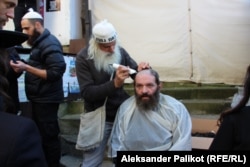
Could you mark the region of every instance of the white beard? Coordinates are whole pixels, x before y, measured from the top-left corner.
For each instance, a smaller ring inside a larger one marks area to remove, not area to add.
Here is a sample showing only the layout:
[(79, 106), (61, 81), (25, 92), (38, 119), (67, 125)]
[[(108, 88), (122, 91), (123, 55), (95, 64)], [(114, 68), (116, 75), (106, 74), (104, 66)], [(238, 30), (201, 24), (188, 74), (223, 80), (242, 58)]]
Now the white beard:
[(89, 57), (90, 59), (93, 58), (94, 60), (95, 66), (98, 71), (102, 71), (102, 70), (108, 73), (108, 74), (112, 74), (114, 72), (114, 68), (109, 64), (117, 63), (115, 64), (120, 64), (121, 59), (121, 55), (120, 50), (118, 44), (115, 45), (115, 49), (114, 53), (110, 54), (112, 53), (105, 52), (101, 50), (97, 47), (96, 43), (91, 43), (94, 45), (90, 45), (89, 53)]
[(97, 52), (97, 56), (94, 57), (95, 66), (98, 71), (101, 71), (102, 70), (110, 74), (112, 74), (114, 71), (114, 69), (111, 65), (109, 65), (114, 63), (119, 64), (120, 62), (120, 54), (119, 50), (118, 52), (116, 51), (113, 53), (112, 54), (102, 51), (99, 49)]

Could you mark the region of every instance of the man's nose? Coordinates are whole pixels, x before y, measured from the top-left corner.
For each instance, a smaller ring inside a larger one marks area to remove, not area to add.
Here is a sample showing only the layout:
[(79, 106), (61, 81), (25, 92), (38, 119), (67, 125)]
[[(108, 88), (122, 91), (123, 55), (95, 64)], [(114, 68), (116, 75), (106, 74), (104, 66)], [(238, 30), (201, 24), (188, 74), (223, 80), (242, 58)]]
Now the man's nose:
[(11, 9), (7, 9), (7, 14), (6, 12), (7, 17), (13, 19), (14, 17), (14, 8), (9, 8)]
[(22, 32), (25, 34), (27, 34), (27, 30), (23, 29)]
[(114, 47), (113, 45), (109, 47), (108, 50), (109, 53), (114, 53), (115, 45)]
[(147, 87), (145, 86), (142, 87), (142, 92), (145, 93), (149, 92), (148, 91)]

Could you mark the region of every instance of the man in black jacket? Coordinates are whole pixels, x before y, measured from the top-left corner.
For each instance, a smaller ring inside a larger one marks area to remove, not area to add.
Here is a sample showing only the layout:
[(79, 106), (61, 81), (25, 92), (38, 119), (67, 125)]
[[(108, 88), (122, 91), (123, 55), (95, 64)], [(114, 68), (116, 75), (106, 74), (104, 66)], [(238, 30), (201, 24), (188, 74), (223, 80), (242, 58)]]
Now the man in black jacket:
[[(6, 75), (7, 79), (9, 83), (9, 87), (8, 92), (7, 92), (12, 99), (10, 100), (14, 103), (12, 104), (14, 109), (10, 109), (6, 111), (10, 113), (16, 114), (19, 112), (20, 108), (18, 93), (18, 83), (17, 81), (18, 77), (23, 73), (21, 72), (16, 72), (9, 66), (11, 65), (7, 65), (8, 69), (9, 69)], [(0, 30), (2, 30), (7, 21), (14, 18), (14, 10), (17, 4), (17, 0), (0, 0)], [(16, 59), (20, 60), (20, 58), (15, 48), (14, 49), (14, 45), (11, 46), (11, 47), (5, 50), (6, 52), (7, 50), (9, 59)], [(9, 39), (8, 32), (2, 32), (2, 38)], [(9, 46), (5, 39), (3, 42), (4, 43), (6, 43), (5, 46)], [(22, 43), (20, 42), (19, 42), (14, 43), (19, 45)]]
[(4, 112), (7, 110), (11, 110), (12, 107), (11, 100), (7, 92), (8, 88), (8, 82), (6, 76), (9, 67), (8, 66), (9, 61), (8, 58), (8, 53), (5, 49), (27, 40), (27, 36), (19, 32), (0, 30), (0, 135), (0, 166), (3, 167), (47, 167), (43, 151), (41, 142), (41, 138), (37, 127), (34, 122), (30, 119), (18, 116)]
[(58, 167), (60, 163), (61, 152), (59, 136), (58, 136), (60, 131), (57, 117), (59, 105), (64, 99), (62, 78), (66, 68), (66, 64), (64, 60), (62, 46), (56, 37), (52, 35), (49, 31), (43, 27), (43, 20), (42, 16), (38, 13), (32, 10), (23, 16), (21, 23), (24, 34), (25, 32), (29, 37), (27, 43), (32, 46), (30, 56), (27, 65), (21, 61), (17, 61), (17, 63), (11, 62), (11, 66), (17, 71), (26, 71), (25, 76), (25, 90), (27, 98), (31, 102), (33, 118), (37, 125), (40, 131), (42, 137), (43, 145), (44, 150), (47, 161), (49, 167)]
[(2, 30), (3, 27), (9, 19), (14, 17), (14, 9), (17, 3), (17, 0), (0, 0), (0, 135), (0, 166), (7, 167), (47, 167), (47, 164), (45, 162), (45, 157), (42, 148), (40, 135), (36, 125), (32, 120), (7, 113), (3, 112), (12, 109), (14, 113), (15, 111), (11, 102), (12, 100), (8, 93), (9, 84), (6, 76), (9, 69), (9, 64), (8, 53), (6, 50), (6, 48), (12, 47), (25, 41), (28, 37), (24, 34), (18, 32)]

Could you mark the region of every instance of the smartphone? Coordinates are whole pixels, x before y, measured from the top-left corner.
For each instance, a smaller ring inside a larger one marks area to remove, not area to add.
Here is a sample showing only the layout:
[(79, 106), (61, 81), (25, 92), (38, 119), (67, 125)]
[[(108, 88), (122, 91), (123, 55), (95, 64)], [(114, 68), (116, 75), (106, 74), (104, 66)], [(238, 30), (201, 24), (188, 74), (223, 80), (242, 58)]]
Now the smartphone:
[(11, 55), (10, 58), (16, 65), (18, 63), (15, 61), (17, 61), (15, 57), (16, 56)]

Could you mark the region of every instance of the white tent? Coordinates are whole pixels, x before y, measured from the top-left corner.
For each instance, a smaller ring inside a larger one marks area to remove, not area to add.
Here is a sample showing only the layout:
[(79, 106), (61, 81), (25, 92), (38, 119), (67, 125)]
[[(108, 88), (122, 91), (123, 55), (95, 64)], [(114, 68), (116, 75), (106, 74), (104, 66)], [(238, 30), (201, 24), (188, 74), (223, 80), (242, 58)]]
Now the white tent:
[(133, 0), (107, 0), (103, 1), (97, 0), (92, 0), (88, 2), (91, 13), (93, 25), (103, 19), (107, 19), (116, 27), (121, 44), (137, 62), (144, 61), (148, 61), (154, 69), (159, 72), (161, 80), (166, 82), (187, 81), (191, 81), (201, 83), (221, 83), (237, 85), (242, 84), (246, 68), (250, 63), (250, 0), (152, 0), (143, 0), (139, 1)]

